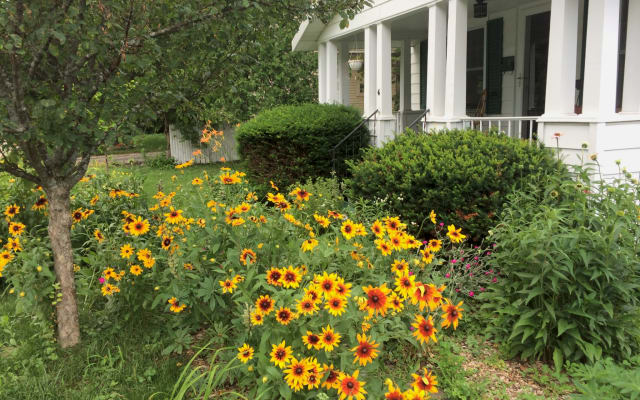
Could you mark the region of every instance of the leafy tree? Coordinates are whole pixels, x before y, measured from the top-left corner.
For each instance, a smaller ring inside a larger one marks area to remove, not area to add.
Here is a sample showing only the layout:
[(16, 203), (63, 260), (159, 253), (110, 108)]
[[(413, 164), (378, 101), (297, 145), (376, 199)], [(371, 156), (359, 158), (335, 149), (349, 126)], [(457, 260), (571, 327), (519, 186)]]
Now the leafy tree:
[(85, 173), (92, 153), (99, 145), (111, 142), (118, 131), (154, 117), (153, 105), (159, 100), (173, 103), (187, 100), (182, 89), (184, 82), (203, 82), (208, 92), (220, 97), (229, 95), (232, 83), (226, 76), (241, 49), (249, 45), (258, 31), (273, 27), (283, 20), (301, 21), (306, 18), (326, 20), (339, 13), (344, 22), (366, 4), (366, 0), (180, 0), (109, 0), (4, 0), (0, 9), (0, 144), (1, 170), (42, 186), (49, 200), (49, 235), (53, 252), (54, 266), (62, 297), (56, 306), (59, 344), (67, 348), (80, 342), (80, 336), (73, 270), (73, 255), (70, 237), (70, 191)]

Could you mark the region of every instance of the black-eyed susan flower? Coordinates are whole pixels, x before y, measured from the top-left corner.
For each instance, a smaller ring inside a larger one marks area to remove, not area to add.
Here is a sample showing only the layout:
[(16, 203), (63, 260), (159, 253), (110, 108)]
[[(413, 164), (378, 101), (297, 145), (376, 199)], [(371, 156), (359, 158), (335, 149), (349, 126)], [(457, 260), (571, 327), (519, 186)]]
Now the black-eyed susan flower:
[(242, 346), (238, 348), (238, 353), (237, 357), (241, 362), (246, 364), (248, 361), (252, 359), (254, 355), (254, 351), (253, 347), (252, 347), (246, 343), (245, 342)]
[(442, 245), (442, 241), (437, 239), (431, 239), (428, 243), (427, 247), (432, 253), (436, 253), (441, 249)]
[(352, 284), (350, 283), (345, 283), (343, 278), (339, 277), (336, 280), (335, 287), (334, 292), (335, 290), (336, 295), (340, 296), (344, 298), (347, 298), (351, 296), (351, 290)]
[(121, 292), (120, 291), (120, 290), (117, 286), (107, 283), (101, 287), (101, 292), (103, 296), (111, 296), (115, 293)]
[(14, 204), (6, 207), (4, 213), (7, 219), (11, 219), (20, 213), (20, 206)]
[(128, 224), (128, 229), (129, 233), (135, 236), (139, 236), (148, 233), (150, 225), (148, 220), (142, 218), (139, 216), (132, 221), (132, 222)]
[(298, 288), (300, 283), (302, 280), (302, 275), (298, 268), (294, 268), (292, 265), (282, 271), (282, 276), (281, 280), (282, 284), (285, 288)]
[(302, 335), (302, 340), (304, 345), (306, 345), (308, 349), (312, 349), (318, 350), (322, 348), (320, 336), (307, 330), (306, 335)]
[(172, 236), (165, 235), (162, 239), (161, 244), (162, 249), (167, 250), (171, 249), (171, 245), (173, 242), (174, 237)]
[(395, 250), (399, 250), (403, 249), (404, 245), (403, 235), (401, 233), (403, 232), (393, 232), (389, 235), (389, 239), (387, 242), (392, 249)]
[(393, 249), (390, 243), (383, 239), (376, 239), (374, 243), (376, 244), (376, 248), (380, 251), (383, 256), (387, 256), (391, 254), (393, 250)]
[(40, 196), (36, 201), (32, 207), (33, 210), (40, 211), (44, 210), (47, 206), (48, 205), (48, 201), (46, 197), (44, 196)]
[(394, 260), (394, 261), (391, 266), (391, 270), (397, 275), (401, 275), (408, 274), (409, 270), (409, 264), (403, 259), (401, 260)]
[(304, 360), (298, 360), (294, 357), (291, 357), (290, 361), (287, 367), (284, 371), (285, 375), (285, 380), (290, 388), (296, 392), (302, 389), (307, 383), (309, 375), (308, 366)]
[(252, 325), (256, 326), (261, 325), (264, 323), (264, 315), (257, 310), (253, 312), (252, 312), (250, 316), (250, 320), (252, 324)]
[(344, 221), (340, 229), (344, 237), (348, 240), (352, 239), (356, 234), (356, 230), (355, 225), (352, 221), (348, 219), (348, 220)]
[(366, 305), (365, 309), (368, 311), (369, 315), (378, 314), (384, 316), (389, 306), (389, 297), (391, 290), (386, 287), (386, 282), (384, 284), (378, 287), (369, 286), (362, 288), (366, 296)]
[(414, 328), (413, 335), (422, 343), (426, 343), (430, 340), (437, 342), (436, 334), (437, 330), (434, 326), (433, 321), (431, 315), (426, 319), (420, 315), (416, 315), (415, 320), (412, 326)]
[(172, 206), (171, 205), (169, 212), (164, 214), (166, 222), (170, 224), (177, 224), (181, 223), (184, 219), (183, 215), (183, 211), (179, 209), (177, 210)]
[(267, 283), (274, 286), (282, 286), (282, 271), (278, 268), (276, 268), (272, 267), (267, 273), (266, 275)]
[(414, 289), (415, 285), (415, 275), (410, 275), (406, 273), (402, 275), (397, 275), (395, 282), (395, 287), (396, 285), (395, 291), (399, 293), (402, 298), (406, 298), (410, 296)]
[(270, 314), (273, 310), (275, 305), (275, 301), (268, 295), (262, 295), (256, 300), (255, 305), (257, 310), (264, 315), (266, 315)]
[(442, 295), (440, 290), (436, 286), (432, 284), (425, 284), (420, 282), (416, 282), (415, 287), (411, 296), (411, 304), (418, 304), (421, 311), (427, 306), (432, 312), (439, 307), (441, 303), (442, 299)]
[(321, 276), (317, 275), (314, 277), (314, 281), (317, 285), (317, 287), (326, 298), (331, 296), (335, 292), (337, 276), (335, 273), (329, 274), (325, 271)]
[(326, 299), (325, 307), (331, 315), (336, 316), (341, 316), (345, 312), (347, 304), (347, 300), (343, 297), (342, 297), (335, 294), (330, 297)]
[(330, 225), (330, 220), (326, 217), (316, 214), (314, 214), (314, 218), (315, 220), (321, 227), (326, 228)]
[(463, 303), (461, 300), (457, 305), (452, 304), (449, 299), (444, 299), (442, 306), (444, 313), (442, 316), (442, 327), (447, 328), (452, 325), (454, 329), (457, 329), (458, 322), (462, 317), (462, 311), (464, 311), (461, 307)]
[(25, 225), (19, 222), (11, 222), (9, 225), (9, 233), (14, 237), (22, 235), (26, 227)]
[(371, 227), (372, 232), (376, 237), (381, 238), (383, 237), (385, 233), (385, 229), (381, 222), (379, 220), (375, 220)]
[(329, 365), (323, 363), (323, 370), (326, 374), (326, 379), (322, 382), (321, 387), (328, 389), (338, 389), (340, 380), (340, 375), (341, 375), (340, 371), (334, 368), (333, 364)]
[(351, 350), (354, 354), (354, 363), (358, 362), (360, 366), (364, 366), (368, 363), (373, 361), (378, 355), (378, 349), (379, 344), (374, 343), (376, 342), (369, 337), (364, 334), (357, 334), (357, 339), (358, 345), (352, 348)]
[(389, 308), (394, 311), (397, 312), (401, 312), (404, 307), (404, 299), (399, 296), (394, 292), (392, 292), (390, 296), (389, 303)]
[(246, 248), (242, 250), (239, 258), (241, 263), (246, 266), (246, 265), (255, 263), (257, 258), (256, 254), (252, 249), (248, 249)]
[(423, 368), (423, 375), (413, 374), (411, 375), (414, 380), (412, 386), (414, 390), (418, 390), (428, 393), (426, 394), (439, 392), (436, 387), (438, 383), (437, 382), (437, 377), (427, 370), (427, 368)]
[(124, 244), (126, 245), (121, 246), (120, 251), (120, 255), (122, 259), (128, 259), (132, 256), (134, 252), (134, 248), (129, 244)]
[(320, 334), (320, 347), (327, 352), (331, 352), (334, 348), (338, 346), (340, 342), (341, 336), (339, 333), (335, 332), (331, 326), (327, 324), (327, 328), (322, 327), (322, 334)]
[(419, 251), (422, 257), (421, 260), (424, 264), (428, 264), (432, 262), (434, 258), (434, 254), (428, 247)]
[(312, 194), (305, 190), (300, 188), (301, 187), (297, 187), (292, 191), (291, 190), (290, 195), (296, 198), (297, 201), (308, 201), (310, 197)]
[(98, 242), (101, 243), (105, 240), (105, 238), (101, 231), (99, 229), (95, 229), (93, 235)]
[(179, 302), (176, 297), (172, 297), (167, 301), (170, 305), (170, 311), (171, 311), (175, 313), (179, 313), (185, 309), (187, 305), (181, 304), (183, 305), (179, 304)]
[(20, 242), (20, 238), (18, 237), (14, 237), (16, 238), (8, 238), (8, 240), (4, 247), (8, 250), (9, 250), (15, 253), (23, 250), (22, 246)]
[(436, 224), (436, 219), (437, 215), (434, 210), (431, 210), (429, 216), (430, 221), (434, 224)]
[(74, 224), (79, 222), (82, 221), (83, 217), (83, 212), (82, 208), (77, 208), (79, 209), (74, 210), (71, 215), (72, 216), (72, 220)]
[(404, 394), (402, 392), (398, 386), (394, 385), (394, 383), (390, 380), (392, 379), (387, 379), (385, 383), (386, 384), (388, 388), (386, 393), (385, 394), (385, 400), (405, 400)]
[(276, 311), (275, 315), (278, 322), (283, 325), (288, 325), (295, 317), (294, 313), (287, 307), (282, 307)]
[(402, 231), (406, 228), (406, 224), (402, 223), (398, 217), (385, 217), (383, 219), (385, 226), (386, 230), (390, 232)]
[(306, 386), (307, 386), (307, 390), (311, 390), (319, 387), (323, 373), (322, 367), (321, 367), (316, 358), (312, 357), (307, 357), (305, 360), (308, 366), (309, 375)]
[(351, 375), (344, 373), (341, 374), (338, 390), (339, 395), (340, 393), (340, 400), (345, 400), (343, 399), (352, 400), (364, 400), (365, 398), (366, 391), (364, 388), (365, 383), (357, 380), (359, 374), (359, 370), (357, 370)]
[(461, 233), (461, 228), (456, 229), (455, 225), (452, 224), (447, 227), (448, 230), (447, 235), (451, 241), (451, 242), (455, 243), (459, 243), (463, 241), (466, 237), (467, 236)]
[(311, 285), (305, 289), (305, 296), (310, 298), (315, 303), (320, 303), (322, 300), (321, 294), (322, 294), (317, 285), (313, 284)]
[(303, 252), (312, 251), (318, 244), (318, 240), (310, 238), (306, 240), (302, 243), (301, 248)]
[(330, 210), (327, 211), (329, 217), (340, 220), (343, 219), (343, 215), (337, 212)]
[(100, 198), (98, 195), (94, 195), (90, 201), (90, 203), (92, 206), (96, 205)]
[(293, 355), (293, 351), (291, 346), (287, 346), (284, 340), (279, 344), (272, 344), (272, 350), (270, 354), (271, 357), (270, 362), (275, 363), (273, 364), (282, 369), (288, 364)]
[(311, 315), (318, 311), (318, 307), (316, 303), (308, 296), (304, 296), (302, 299), (298, 300), (296, 307), (298, 314), (305, 315)]
[(242, 180), (237, 172), (233, 174), (228, 173), (230, 172), (226, 172), (220, 175), (219, 174), (219, 179), (222, 184), (226, 185), (230, 185), (237, 184), (242, 182)]
[(4, 268), (6, 265), (14, 259), (14, 256), (10, 251), (7, 250), (0, 252), (0, 267)]
[(203, 184), (203, 180), (201, 178), (197, 177), (193, 179), (191, 183), (193, 184), (191, 185), (201, 185)]
[(233, 291), (237, 286), (237, 284), (231, 279), (227, 279), (223, 281), (219, 281), (219, 283), (222, 288), (222, 292), (225, 293), (233, 293)]
[(138, 265), (134, 265), (136, 264), (130, 266), (130, 273), (133, 275), (137, 276), (141, 275), (143, 271), (141, 267)]
[(424, 400), (427, 398), (425, 392), (420, 390), (415, 390), (413, 388), (409, 389), (403, 393), (404, 399), (405, 400)]

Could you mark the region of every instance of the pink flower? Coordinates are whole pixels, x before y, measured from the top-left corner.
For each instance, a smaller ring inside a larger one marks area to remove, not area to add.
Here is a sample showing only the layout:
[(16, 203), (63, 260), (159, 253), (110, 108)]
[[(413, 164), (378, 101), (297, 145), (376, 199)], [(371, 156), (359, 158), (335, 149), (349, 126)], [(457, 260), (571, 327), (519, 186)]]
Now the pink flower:
[(485, 271), (485, 275), (489, 275), (491, 273), (489, 271)]
[(497, 278), (494, 277), (492, 280), (493, 283), (497, 283), (498, 279), (497, 281)]
[(473, 273), (469, 273), (469, 277), (473, 277)]
[(426, 241), (422, 241), (422, 244), (425, 245), (429, 242)]
[(469, 264), (465, 264), (467, 265), (465, 266), (467, 270), (470, 269), (471, 265), (472, 264), (467, 263)]
[(497, 243), (495, 243), (491, 246), (495, 248), (497, 245)]
[(486, 254), (488, 256), (492, 254), (489, 250)]
[(411, 276), (415, 274), (414, 273), (413, 271), (409, 271), (409, 275)]
[(104, 284), (105, 280), (105, 279), (104, 277), (100, 277), (99, 280), (100, 284)]
[(469, 294), (470, 297), (473, 297), (475, 293), (472, 291), (470, 291)]
[(494, 271), (495, 270), (491, 269), (490, 268), (489, 273), (493, 273)]
[(443, 227), (444, 225), (444, 223), (442, 222), (438, 224), (440, 225), (438, 226)]
[(445, 276), (446, 278), (450, 278), (451, 274), (450, 276), (450, 273), (446, 273)]
[(455, 289), (456, 293), (460, 292), (460, 290), (461, 289), (457, 288)]
[(479, 291), (480, 290), (482, 292), (486, 291), (485, 290), (485, 288), (484, 287), (480, 287)]
[(475, 261), (478, 261), (479, 259), (478, 255), (477, 257), (476, 255), (474, 258)]
[(409, 326), (409, 328), (412, 332), (414, 329), (414, 327), (413, 326)]
[(452, 259), (450, 262), (453, 264), (454, 264), (459, 260), (455, 259)]

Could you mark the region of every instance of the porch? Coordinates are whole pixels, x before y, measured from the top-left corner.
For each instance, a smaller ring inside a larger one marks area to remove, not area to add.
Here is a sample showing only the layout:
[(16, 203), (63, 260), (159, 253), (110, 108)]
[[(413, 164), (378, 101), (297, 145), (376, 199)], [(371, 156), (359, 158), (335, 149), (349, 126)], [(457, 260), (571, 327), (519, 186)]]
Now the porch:
[[(563, 134), (559, 143), (568, 162), (578, 162), (577, 156), (584, 156), (583, 143), (588, 143), (590, 153), (599, 153), (599, 159), (608, 165), (620, 158), (630, 171), (640, 171), (640, 112), (640, 41), (626, 40), (626, 36), (640, 38), (640, 0), (379, 0), (355, 17), (347, 29), (340, 29), (337, 20), (325, 25), (317, 21), (304, 23), (293, 41), (294, 50), (318, 50), (319, 101), (352, 105), (360, 108), (365, 117), (377, 112), (368, 122), (378, 146), (390, 139), (417, 120), (414, 129), (456, 128), (493, 129), (525, 140), (539, 140), (550, 146), (556, 147), (555, 132)], [(357, 60), (361, 61), (361, 69), (349, 67)]]

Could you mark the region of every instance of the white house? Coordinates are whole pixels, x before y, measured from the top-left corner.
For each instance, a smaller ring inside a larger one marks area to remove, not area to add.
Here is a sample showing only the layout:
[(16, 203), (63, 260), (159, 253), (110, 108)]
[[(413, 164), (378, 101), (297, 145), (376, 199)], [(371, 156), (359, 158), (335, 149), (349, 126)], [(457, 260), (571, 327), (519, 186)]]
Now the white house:
[[(472, 127), (486, 129), (491, 126), (516, 137), (542, 140), (548, 146), (561, 148), (568, 162), (577, 162), (583, 143), (588, 143), (588, 154), (596, 153), (606, 172), (617, 173), (616, 159), (632, 173), (640, 173), (640, 0), (374, 0), (372, 5), (356, 15), (347, 28), (341, 30), (339, 16), (327, 24), (317, 21), (308, 21), (302, 24), (292, 43), (295, 51), (318, 51), (319, 101), (346, 104), (353, 100), (354, 84), (363, 86), (363, 117), (376, 113), (368, 122), (376, 137), (376, 146), (393, 137), (427, 110), (423, 122), (426, 129), (441, 127)], [(352, 78), (349, 62), (363, 57), (362, 85)]]

